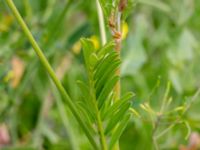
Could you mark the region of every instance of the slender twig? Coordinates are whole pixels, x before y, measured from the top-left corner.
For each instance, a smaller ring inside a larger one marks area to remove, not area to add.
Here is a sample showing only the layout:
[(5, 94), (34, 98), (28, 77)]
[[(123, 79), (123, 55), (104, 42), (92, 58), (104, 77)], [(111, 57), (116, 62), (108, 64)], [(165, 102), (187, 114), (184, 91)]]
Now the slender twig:
[(161, 137), (174, 127), (176, 124), (176, 122), (174, 123), (168, 127), (160, 133), (158, 135), (154, 136), (155, 140), (159, 139)]
[(88, 138), (90, 142), (95, 149), (98, 149), (97, 143), (95, 141), (89, 130), (83, 121), (78, 112), (71, 99), (61, 83), (57, 78), (53, 70), (45, 56), (37, 43), (32, 35), (24, 21), (18, 11), (15, 5), (12, 0), (6, 0), (7, 5), (8, 5), (11, 10), (13, 14), (16, 18), (23, 31), (29, 40), (35, 52), (43, 65), (45, 69), (48, 73), (54, 83), (58, 89), (63, 98), (66, 102), (71, 111), (80, 125)]
[(96, 0), (97, 10), (98, 14), (99, 24), (100, 32), (102, 45), (105, 45), (107, 41), (106, 34), (106, 32), (105, 25), (103, 12), (99, 2), (99, 0)]

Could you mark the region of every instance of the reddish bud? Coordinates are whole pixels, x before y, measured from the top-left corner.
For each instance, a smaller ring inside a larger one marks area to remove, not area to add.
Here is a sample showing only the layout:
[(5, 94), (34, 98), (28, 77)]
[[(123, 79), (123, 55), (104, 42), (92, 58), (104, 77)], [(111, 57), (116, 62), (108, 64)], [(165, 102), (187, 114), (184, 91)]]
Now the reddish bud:
[(120, 12), (124, 11), (125, 7), (126, 8), (128, 1), (126, 0), (120, 0), (118, 7), (118, 8)]
[(113, 29), (114, 27), (115, 29), (115, 25), (111, 19), (109, 21), (109, 27)]
[(113, 36), (114, 39), (119, 40), (121, 39), (121, 33), (116, 31), (115, 32)]

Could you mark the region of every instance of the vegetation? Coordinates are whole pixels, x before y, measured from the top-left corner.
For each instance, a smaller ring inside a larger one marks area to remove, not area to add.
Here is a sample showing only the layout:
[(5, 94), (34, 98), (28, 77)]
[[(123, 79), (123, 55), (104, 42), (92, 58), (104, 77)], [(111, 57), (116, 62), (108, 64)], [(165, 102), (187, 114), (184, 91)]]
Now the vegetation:
[(1, 0), (0, 5), (0, 99), (0, 148), (14, 150), (18, 149), (33, 150), (37, 149), (58, 150), (88, 150), (93, 149), (98, 150), (155, 150), (177, 150), (198, 150), (200, 146), (200, 137), (198, 133), (200, 128), (199, 107), (200, 90), (199, 83), (200, 72), (199, 67), (200, 46), (198, 42), (200, 35), (200, 26), (198, 18), (200, 17), (200, 2), (196, 0), (102, 0), (91, 1), (87, 0), (57, 0)]

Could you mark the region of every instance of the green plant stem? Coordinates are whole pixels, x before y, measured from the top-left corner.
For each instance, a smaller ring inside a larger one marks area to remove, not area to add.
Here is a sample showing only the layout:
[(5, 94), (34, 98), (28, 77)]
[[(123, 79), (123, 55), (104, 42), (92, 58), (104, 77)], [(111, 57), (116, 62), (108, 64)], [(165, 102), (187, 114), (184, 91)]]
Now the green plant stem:
[(103, 126), (102, 123), (100, 114), (98, 110), (97, 111), (97, 120), (99, 135), (100, 135), (100, 139), (102, 150), (107, 150), (108, 149), (107, 146), (105, 137), (104, 132)]
[[(13, 101), (13, 106), (11, 112), (11, 116), (16, 115), (17, 108), (18, 108), (21, 103), (18, 98), (24, 90), (27, 84), (28, 84), (31, 77), (35, 76), (36, 72), (37, 64), (38, 66), (38, 61), (37, 59), (33, 59), (31, 64), (28, 65), (26, 71), (27, 72), (24, 76), (24, 78), (22, 82), (20, 83), (20, 87), (13, 91), (14, 93), (12, 97), (14, 97), (16, 98), (14, 102)], [(52, 35), (52, 37), (50, 37), (46, 40), (44, 41), (43, 39), (42, 44), (42, 48), (43, 46), (46, 50), (51, 44), (51, 42), (50, 42), (54, 34), (51, 33), (53, 32), (57, 33), (57, 31), (62, 23), (69, 9), (69, 7), (73, 0), (70, 0), (66, 2), (64, 7), (60, 14), (56, 20), (55, 23), (53, 23), (48, 31), (47, 35)], [(14, 141), (15, 142), (17, 138), (16, 127), (17, 122), (16, 119), (12, 119), (11, 124), (13, 129), (11, 131), (12, 136), (12, 141)], [(32, 14), (32, 10), (29, 3), (29, 0), (23, 0), (24, 4), (24, 6), (26, 9), (27, 14), (26, 16), (29, 21)], [(67, 132), (68, 133), (70, 133), (69, 125), (67, 126), (65, 125), (66, 123), (66, 119), (64, 120), (62, 120)], [(49, 51), (48, 52), (46, 55), (47, 58), (51, 56), (53, 53), (51, 52), (53, 49)], [(67, 118), (67, 115), (63, 114), (60, 114), (62, 119)], [(56, 100), (56, 103), (60, 103), (60, 105), (64, 105), (62, 101), (57, 102), (59, 100), (55, 99)], [(71, 141), (71, 145), (74, 147), (74, 150), (77, 145), (77, 143), (73, 144)], [(40, 134), (40, 132), (36, 131), (40, 129), (36, 127), (35, 132), (38, 132), (35, 134)], [(73, 138), (73, 134), (69, 134), (70, 135), (70, 139)], [(59, 112), (61, 112), (61, 107), (58, 107)], [(45, 107), (41, 107), (42, 110)], [(40, 122), (40, 119), (37, 121)], [(16, 118), (18, 117), (14, 117), (12, 118)], [(30, 10), (27, 9), (29, 8)], [(45, 103), (44, 101), (43, 103)], [(74, 140), (70, 140), (72, 141)], [(28, 13), (29, 12), (31, 13)]]
[(12, 0), (6, 0), (7, 5), (8, 5), (12, 12), (14, 16), (15, 16), (23, 31), (29, 40), (35, 52), (43, 65), (45, 69), (48, 73), (51, 78), (58, 89), (63, 98), (66, 102), (71, 111), (80, 125), (88, 138), (90, 142), (95, 149), (98, 149), (98, 147), (89, 130), (79, 115), (79, 114), (71, 99), (65, 90), (61, 83), (57, 78), (53, 70), (45, 56), (32, 35), (24, 21), (18, 11), (15, 5)]
[(88, 72), (89, 78), (90, 79), (89, 82), (91, 88), (92, 100), (93, 104), (95, 108), (95, 112), (97, 121), (97, 126), (100, 140), (101, 148), (102, 150), (106, 150), (108, 149), (105, 136), (104, 134), (104, 130), (102, 122), (100, 113), (98, 107), (96, 96), (95, 92), (96, 93), (94, 86), (95, 88), (95, 83), (93, 82), (94, 80), (93, 81), (93, 76), (92, 74)]
[[(96, 0), (96, 4), (98, 15), (99, 25), (101, 38), (102, 46), (106, 44), (107, 42), (106, 34), (105, 25), (103, 12), (99, 2), (99, 0)], [(93, 95), (94, 99), (95, 107), (97, 118), (97, 124), (100, 137), (100, 140), (101, 146), (103, 150), (107, 150), (108, 149), (107, 146), (106, 140), (105, 138), (104, 131), (101, 118), (98, 108), (98, 104), (97, 106), (95, 95)], [(91, 86), (94, 87), (94, 85), (95, 84), (91, 83)]]
[[(74, 0), (69, 0), (65, 3), (64, 7), (59, 15), (56, 19), (56, 21), (52, 24), (50, 24), (50, 27), (47, 33), (46, 37), (49, 37), (44, 41), (43, 39), (42, 44), (45, 48), (49, 47), (50, 44), (53, 38), (55, 38), (56, 33), (63, 21), (67, 13), (67, 11), (71, 5), (70, 5), (73, 1)], [(61, 118), (63, 124), (65, 128), (66, 132), (69, 136), (69, 141), (72, 150), (77, 150), (78, 148), (78, 144), (74, 142), (74, 135), (72, 134), (72, 130), (68, 122), (69, 122), (68, 119), (66, 112), (64, 110), (64, 105), (60, 98), (57, 98), (60, 96), (56, 96), (55, 98), (55, 102), (57, 106), (59, 114)], [(42, 106), (40, 110), (39, 117), (36, 128), (35, 127), (34, 134), (35, 136), (33, 140), (37, 142), (35, 142), (35, 146), (38, 142), (43, 143), (40, 141), (42, 141), (40, 137), (41, 137), (41, 128), (44, 123), (43, 120), (45, 115), (44, 112), (48, 110), (45, 109), (49, 109), (51, 108), (46, 108), (49, 102), (49, 99), (45, 98), (42, 103)], [(37, 60), (32, 63), (36, 68), (36, 66), (38, 61)], [(55, 94), (55, 90), (53, 90), (54, 95), (60, 95), (56, 93)], [(35, 67), (33, 67), (28, 70), (33, 70), (34, 68)], [(46, 57), (48, 58), (48, 54)], [(55, 89), (55, 88), (56, 87), (52, 88)], [(60, 80), (59, 77), (58, 79)], [(26, 1), (28, 0), (24, 0)]]
[(105, 25), (103, 12), (99, 2), (99, 0), (96, 0), (96, 4), (98, 15), (99, 22), (99, 26), (100, 30), (101, 38), (102, 45), (105, 45), (107, 41), (106, 34), (106, 32)]
[(156, 140), (163, 136), (165, 134), (170, 130), (176, 125), (176, 122), (174, 123), (168, 127), (163, 131), (157, 135), (155, 135), (154, 139)]

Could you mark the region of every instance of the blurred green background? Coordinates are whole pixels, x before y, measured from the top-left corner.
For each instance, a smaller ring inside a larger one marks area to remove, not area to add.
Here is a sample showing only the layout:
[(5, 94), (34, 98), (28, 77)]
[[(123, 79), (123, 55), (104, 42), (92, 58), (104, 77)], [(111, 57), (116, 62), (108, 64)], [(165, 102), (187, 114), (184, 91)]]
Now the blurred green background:
[[(199, 94), (200, 82), (200, 46), (199, 42), (200, 38), (200, 0), (139, 0), (128, 19), (123, 24), (124, 37), (122, 51), (122, 70), (121, 74), (122, 92), (131, 91), (136, 94), (133, 100), (132, 107), (139, 113), (140, 117), (134, 114), (131, 120), (120, 140), (120, 144), (121, 150), (149, 150), (153, 149), (172, 150), (180, 149), (181, 145), (189, 145), (190, 135), (197, 134), (200, 130), (200, 98)], [(6, 5), (5, 0), (0, 0), (0, 148), (13, 150), (18, 149), (43, 149), (52, 150), (91, 149), (86, 138), (66, 106), (63, 112), (59, 112), (58, 107), (55, 103), (55, 99), (60, 99), (58, 92), (47, 76), (48, 76), (38, 60), (31, 46), (14, 18)], [(80, 99), (80, 93), (76, 81), (85, 79), (86, 75), (83, 62), (81, 46), (79, 40), (82, 37), (86, 37), (91, 38), (97, 49), (100, 45), (100, 37), (96, 4), (94, 0), (13, 0), (51, 64), (55, 70), (57, 75), (64, 85), (75, 103)], [(165, 101), (171, 103), (160, 118), (159, 113), (163, 106), (166, 105)], [(106, 25), (107, 35), (111, 40), (110, 31)], [(62, 117), (61, 113), (66, 113), (68, 117)], [(6, 136), (7, 141), (1, 140)], [(63, 126), (63, 119), (65, 123)]]

